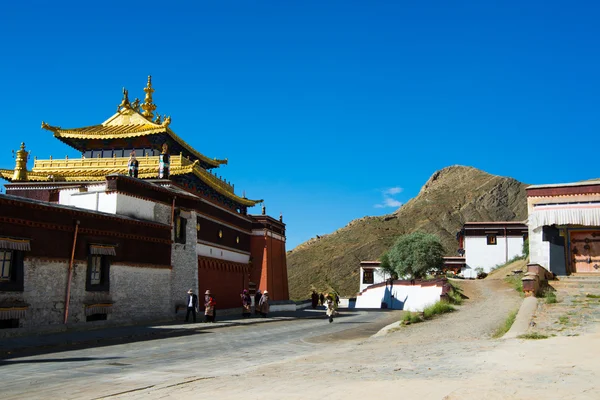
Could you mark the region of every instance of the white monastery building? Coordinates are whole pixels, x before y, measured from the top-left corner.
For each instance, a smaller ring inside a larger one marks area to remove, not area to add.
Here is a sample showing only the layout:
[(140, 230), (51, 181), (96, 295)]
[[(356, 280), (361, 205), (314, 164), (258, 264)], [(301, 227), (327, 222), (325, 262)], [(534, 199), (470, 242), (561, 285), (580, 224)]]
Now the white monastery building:
[(476, 268), (482, 268), (484, 272), (488, 273), (496, 266), (503, 264), (517, 256), (521, 256), (523, 252), (523, 242), (528, 236), (528, 228), (526, 224), (522, 222), (517, 222), (506, 221), (502, 222), (468, 222), (463, 225), (463, 228), (457, 235), (459, 243), (459, 253), (463, 254), (465, 258), (465, 264), (460, 273), (466, 278), (476, 278), (477, 275)]
[(528, 217), (528, 225), (530, 241), (530, 263), (540, 265), (556, 275), (568, 275), (574, 273), (600, 274), (600, 180), (573, 183), (541, 185), (535, 185), (527, 187)]

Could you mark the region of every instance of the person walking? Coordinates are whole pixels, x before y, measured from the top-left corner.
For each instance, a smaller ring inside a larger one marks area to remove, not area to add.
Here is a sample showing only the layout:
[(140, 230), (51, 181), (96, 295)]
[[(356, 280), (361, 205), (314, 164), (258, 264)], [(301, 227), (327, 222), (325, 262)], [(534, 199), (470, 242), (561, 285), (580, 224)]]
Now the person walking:
[(248, 292), (248, 290), (244, 289), (241, 295), (242, 305), (243, 310), (242, 311), (242, 315), (245, 319), (246, 318), (251, 316), (251, 298)]
[(198, 298), (196, 294), (193, 294), (193, 290), (189, 289), (187, 293), (188, 294), (187, 299), (187, 314), (186, 312), (185, 322), (188, 322), (189, 316), (191, 312), (192, 314), (194, 323), (196, 323), (196, 314), (198, 311)]
[(329, 323), (333, 323), (333, 317), (335, 313), (336, 305), (334, 298), (334, 296), (330, 294), (328, 294), (326, 298), (326, 314), (329, 318)]
[(211, 295), (210, 289), (205, 292), (205, 313), (204, 311), (205, 317), (205, 322), (215, 322), (215, 309), (216, 303)]
[(323, 306), (325, 301), (325, 297), (323, 293), (320, 293), (319, 299), (320, 303), (320, 306)]
[(259, 303), (262, 297), (262, 294), (260, 290), (257, 290), (255, 295), (254, 298), (255, 315), (257, 315), (261, 312), (260, 311)]
[(317, 305), (318, 305), (319, 297), (315, 290), (313, 290), (312, 293), (311, 297), (311, 301), (312, 309), (316, 309)]
[(260, 313), (263, 318), (267, 317), (267, 315), (269, 312), (270, 307), (269, 302), (269, 297), (268, 292), (269, 291), (265, 290), (259, 302)]

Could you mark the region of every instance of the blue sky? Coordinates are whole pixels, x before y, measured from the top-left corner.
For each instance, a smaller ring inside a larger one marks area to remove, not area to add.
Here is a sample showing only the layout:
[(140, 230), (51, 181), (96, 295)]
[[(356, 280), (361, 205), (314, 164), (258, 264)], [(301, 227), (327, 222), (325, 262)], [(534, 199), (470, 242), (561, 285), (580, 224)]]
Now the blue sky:
[(218, 172), (251, 198), (264, 198), (268, 213), (277, 217), (281, 211), (288, 226), (288, 250), (316, 235), (329, 233), (362, 216), (388, 214), (416, 195), (433, 171), (458, 163), (533, 184), (566, 182), (600, 177), (598, 158), (600, 118), (600, 7), (597, 2), (509, 1), (305, 1), (50, 2), (4, 2), (0, 7), (0, 34), (4, 40), (0, 65), (0, 111), (3, 117), (3, 149), (0, 158), (0, 168), (13, 168), (10, 149), (17, 149), (22, 140), (37, 158), (79, 156), (40, 127), (41, 120), (67, 128), (99, 124), (115, 112), (124, 85), (132, 97), (142, 97), (147, 75), (152, 74), (158, 113), (172, 115), (172, 129), (206, 156), (230, 159)]

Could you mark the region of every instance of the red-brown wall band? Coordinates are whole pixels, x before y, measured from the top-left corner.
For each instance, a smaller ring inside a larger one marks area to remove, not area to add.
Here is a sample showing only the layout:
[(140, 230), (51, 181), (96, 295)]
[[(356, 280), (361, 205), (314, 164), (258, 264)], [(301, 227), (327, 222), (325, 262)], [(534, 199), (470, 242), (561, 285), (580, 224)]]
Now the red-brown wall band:
[(217, 310), (230, 308), (241, 307), (241, 300), (240, 295), (244, 289), (248, 289), (248, 280), (249, 266), (243, 264), (208, 258), (209, 257), (198, 257), (198, 281), (200, 297), (199, 300), (202, 309), (205, 290), (210, 290), (212, 295), (217, 303)]
[(285, 242), (270, 236), (255, 235), (251, 237), (252, 270), (250, 280), (255, 283), (261, 291), (268, 290), (271, 300), (289, 300), (289, 292), (287, 278), (287, 270), (285, 246)]

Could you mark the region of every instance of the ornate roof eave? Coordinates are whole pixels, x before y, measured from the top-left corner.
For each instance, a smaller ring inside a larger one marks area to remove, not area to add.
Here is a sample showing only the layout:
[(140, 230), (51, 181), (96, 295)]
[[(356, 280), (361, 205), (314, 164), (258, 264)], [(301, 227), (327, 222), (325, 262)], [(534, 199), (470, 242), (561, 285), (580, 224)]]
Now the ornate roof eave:
[[(32, 182), (48, 182), (53, 180), (53, 177), (45, 174), (37, 173), (33, 171), (27, 171), (27, 180), (25, 181)], [(13, 180), (14, 170), (0, 169), (0, 178), (6, 180), (10, 182), (18, 182)], [(17, 181), (20, 182), (22, 181)]]
[[(176, 142), (188, 151), (195, 157), (214, 168), (224, 164), (228, 164), (228, 159), (210, 159), (197, 151), (177, 135), (173, 130), (169, 128), (170, 119), (165, 120), (162, 124), (157, 124), (149, 122), (132, 130), (126, 130), (120, 131), (113, 126), (107, 126), (106, 123), (111, 121), (120, 114), (120, 111), (110, 118), (103, 124), (71, 129), (65, 129), (42, 122), (42, 128), (53, 133), (56, 138), (73, 147), (69, 142), (68, 139), (98, 140), (103, 139), (126, 139), (149, 135), (166, 133)], [(101, 135), (96, 133), (95, 135), (88, 132), (100, 132), (105, 131)], [(134, 109), (130, 111), (138, 113)]]
[[(93, 169), (73, 168), (69, 170), (44, 171), (43, 173), (32, 171), (27, 171), (27, 181), (32, 182), (71, 182), (94, 181), (103, 181), (107, 175), (114, 174), (127, 174), (127, 168), (118, 167), (109, 169)], [(171, 176), (178, 176), (190, 174), (195, 176), (220, 194), (242, 205), (252, 207), (264, 200), (253, 200), (238, 196), (230, 190), (225, 189), (221, 180), (200, 167), (197, 161), (184, 166), (172, 168), (170, 172)], [(140, 168), (138, 172), (138, 178), (145, 179), (149, 179), (156, 178), (158, 171), (154, 168)], [(0, 169), (0, 178), (13, 182), (14, 170)]]
[(204, 182), (220, 194), (236, 202), (245, 206), (251, 207), (263, 202), (263, 200), (253, 200), (238, 196), (233, 192), (222, 187), (218, 178), (212, 175), (198, 165), (198, 161), (186, 166), (182, 166), (179, 170), (171, 170), (171, 175), (179, 175), (192, 174)]

